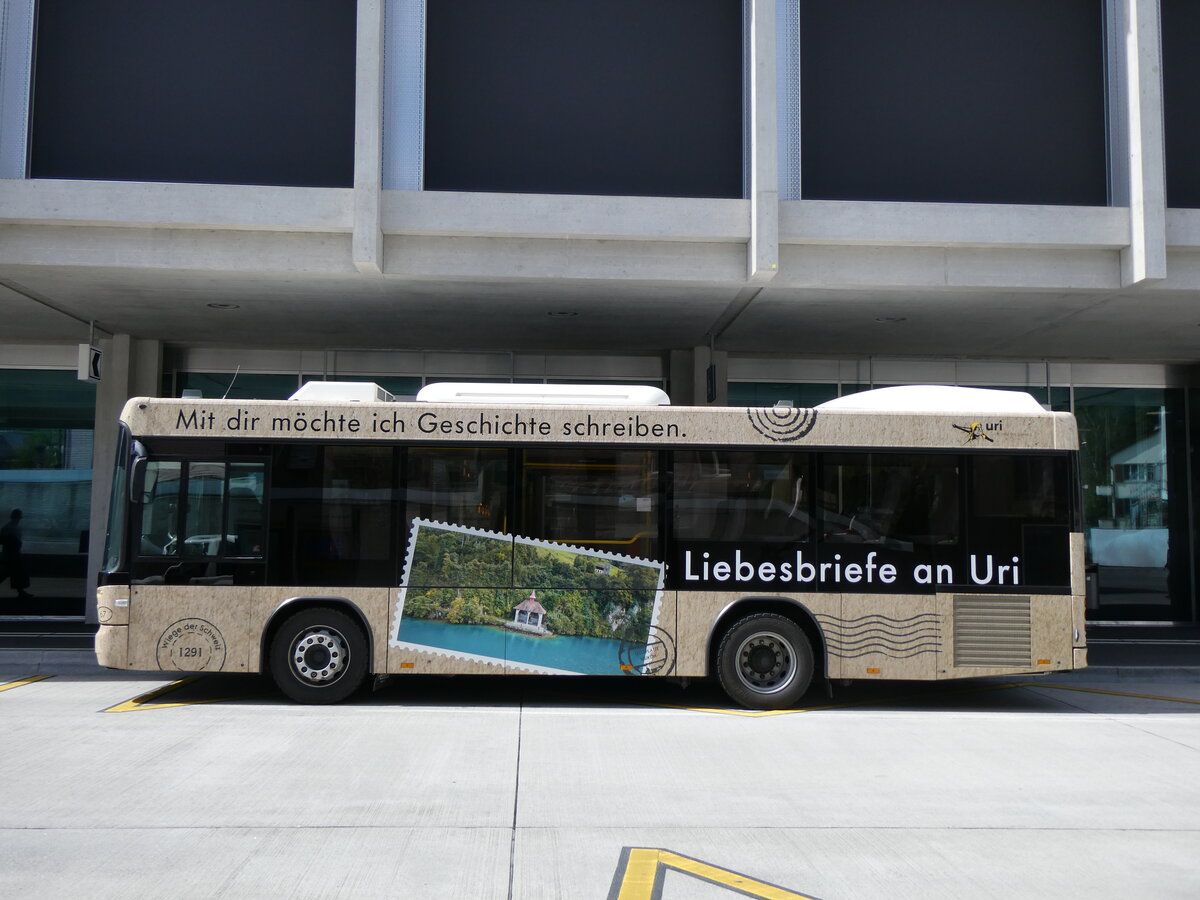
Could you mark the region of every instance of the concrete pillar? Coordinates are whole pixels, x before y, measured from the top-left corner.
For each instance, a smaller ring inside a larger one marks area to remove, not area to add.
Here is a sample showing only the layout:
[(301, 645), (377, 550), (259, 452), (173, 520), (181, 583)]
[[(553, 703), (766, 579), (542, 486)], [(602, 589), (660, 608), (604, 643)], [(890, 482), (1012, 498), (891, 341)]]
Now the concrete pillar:
[(1121, 250), (1121, 275), (1123, 287), (1166, 278), (1166, 214), (1164, 128), (1159, 0), (1108, 0), (1107, 13), (1110, 84), (1110, 133), (1113, 204), (1129, 208), (1130, 244)]
[(750, 17), (748, 41), (748, 104), (750, 233), (747, 274), (749, 282), (760, 284), (772, 280), (779, 270), (779, 202), (776, 53), (776, 0), (749, 0), (748, 9)]
[(119, 432), (118, 417), (127, 399), (136, 396), (155, 396), (159, 395), (162, 376), (162, 346), (160, 341), (134, 340), (128, 335), (114, 335), (111, 339), (100, 342), (104, 358), (102, 379), (97, 386), (94, 432), (93, 468), (85, 613), (87, 622), (96, 623), (95, 578), (103, 557), (117, 438)]
[(381, 275), (383, 268), (382, 200), (382, 164), (384, 0), (358, 0), (357, 7), (354, 191), (354, 213), (352, 247), (354, 265), (365, 274)]
[[(728, 404), (728, 353), (724, 351), (711, 351), (706, 345), (686, 350), (671, 350), (669, 362), (670, 394), (672, 405), (681, 406), (723, 406)], [(709, 401), (709, 365), (714, 366), (712, 375), (715, 389), (714, 400)]]

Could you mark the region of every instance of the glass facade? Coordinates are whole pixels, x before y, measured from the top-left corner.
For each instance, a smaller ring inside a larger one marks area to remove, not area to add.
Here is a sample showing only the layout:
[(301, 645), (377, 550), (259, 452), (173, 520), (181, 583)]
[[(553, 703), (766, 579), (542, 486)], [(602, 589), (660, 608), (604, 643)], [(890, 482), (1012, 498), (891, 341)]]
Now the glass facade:
[[(0, 515), (9, 531), (5, 540), (6, 580), (0, 584), (0, 615), (83, 616), (91, 502), (95, 391), (91, 384), (77, 381), (74, 371), (30, 370), (0, 370)], [(15, 582), (28, 580), (28, 585), (19, 588)], [(12, 578), (13, 567), (21, 574)]]
[(1081, 486), (1085, 537), (1095, 590), (1089, 600), (1090, 618), (1130, 621), (1180, 620), (1190, 617), (1190, 563), (1186, 503), (1170, 503), (1170, 487), (1174, 485), (1180, 498), (1186, 497), (1185, 430), (1182, 390), (1151, 388), (1075, 388), (1075, 408), (1081, 439)]
[(210, 372), (180, 372), (175, 375), (173, 387), (168, 376), (164, 381), (164, 396), (183, 396), (185, 391), (198, 391), (202, 398), (254, 399), (287, 399), (299, 388), (299, 377), (294, 374), (257, 374), (229, 372), (218, 373)]

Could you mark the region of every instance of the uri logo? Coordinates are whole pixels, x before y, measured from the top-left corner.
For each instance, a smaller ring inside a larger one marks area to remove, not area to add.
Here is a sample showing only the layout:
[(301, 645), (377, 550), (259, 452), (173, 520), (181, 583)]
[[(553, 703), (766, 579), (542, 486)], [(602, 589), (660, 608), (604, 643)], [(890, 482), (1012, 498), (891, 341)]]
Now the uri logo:
[(810, 433), (815, 424), (817, 416), (816, 410), (804, 408), (758, 408), (747, 408), (747, 415), (751, 424), (758, 433), (772, 441), (781, 442), (791, 442), (801, 439)]
[(968, 436), (964, 443), (970, 443), (981, 440), (988, 442), (994, 442), (994, 439), (985, 432), (990, 431), (997, 431), (1001, 430), (1002, 424), (998, 422), (985, 424), (977, 421), (973, 422), (968, 425), (953, 425), (954, 428), (967, 434)]

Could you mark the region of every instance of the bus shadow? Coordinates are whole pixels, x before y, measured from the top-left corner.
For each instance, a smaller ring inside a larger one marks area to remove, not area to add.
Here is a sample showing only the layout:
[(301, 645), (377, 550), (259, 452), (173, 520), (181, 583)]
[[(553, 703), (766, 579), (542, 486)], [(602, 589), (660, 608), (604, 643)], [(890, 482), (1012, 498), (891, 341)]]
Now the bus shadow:
[[(859, 682), (827, 688), (823, 682), (814, 685), (793, 710), (751, 711), (733, 705), (715, 680), (693, 679), (685, 684), (668, 679), (627, 677), (459, 676), (406, 675), (378, 680), (340, 707), (407, 709), (513, 709), (544, 708), (588, 710), (632, 709), (694, 712), (752, 717), (849, 712), (931, 712), (1005, 714), (1200, 714), (1200, 689), (1195, 685), (1154, 685), (1154, 692), (1118, 690), (1034, 680), (987, 679), (946, 682)], [(128, 709), (207, 704), (278, 706), (315, 710), (328, 707), (293, 705), (265, 675), (211, 674), (183, 678), (126, 702)]]

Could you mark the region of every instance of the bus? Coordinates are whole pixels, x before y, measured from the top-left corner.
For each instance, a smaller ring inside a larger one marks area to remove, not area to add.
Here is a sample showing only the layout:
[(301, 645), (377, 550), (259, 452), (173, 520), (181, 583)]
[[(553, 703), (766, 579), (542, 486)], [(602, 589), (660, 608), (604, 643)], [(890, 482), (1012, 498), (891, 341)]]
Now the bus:
[(341, 702), (374, 677), (419, 674), (565, 674), (717, 679), (733, 702), (751, 709), (792, 708), (815, 681), (930, 680), (1070, 671), (1086, 666), (1084, 554), (1077, 482), (1078, 435), (1072, 414), (1044, 410), (1028, 393), (936, 385), (865, 390), (812, 408), (674, 407), (658, 388), (495, 385), (430, 385), (415, 401), (399, 402), (373, 384), (316, 382), (284, 401), (134, 398), (123, 409), (106, 547), (98, 582), (96, 656), (106, 668), (179, 672), (269, 672), (285, 696), (302, 703)]

